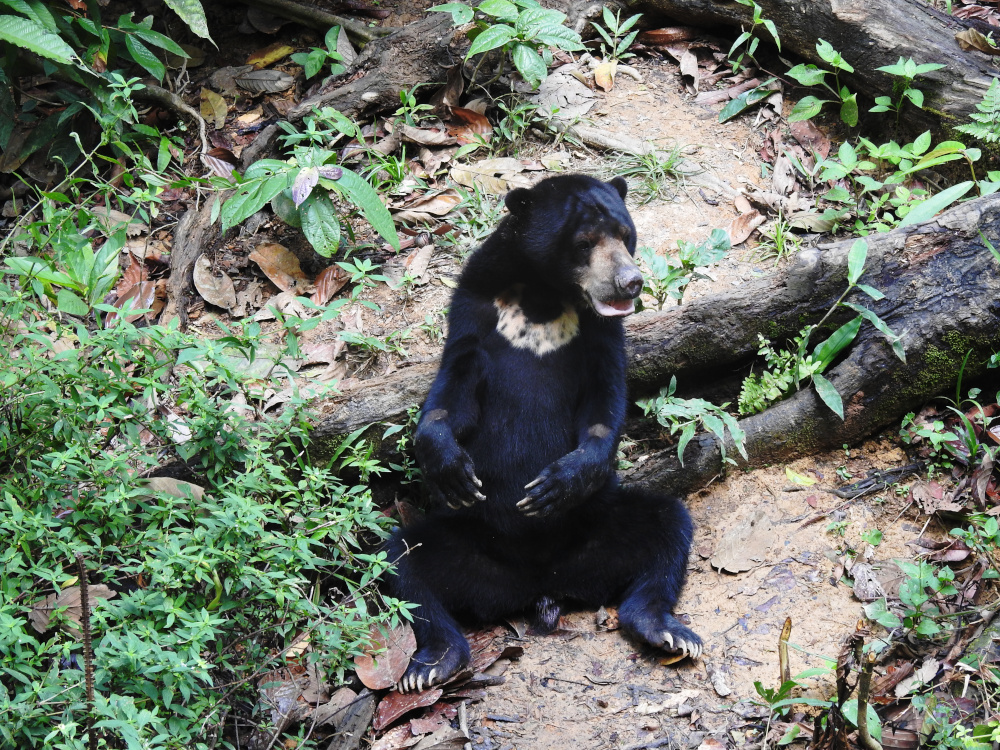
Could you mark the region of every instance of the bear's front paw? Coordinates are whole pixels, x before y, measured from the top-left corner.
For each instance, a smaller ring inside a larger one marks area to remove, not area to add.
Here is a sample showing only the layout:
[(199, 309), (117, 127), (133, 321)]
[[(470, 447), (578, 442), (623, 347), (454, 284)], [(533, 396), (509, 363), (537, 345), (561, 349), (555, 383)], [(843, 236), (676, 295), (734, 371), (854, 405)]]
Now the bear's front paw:
[(471, 506), (487, 499), (481, 491), (482, 482), (476, 475), (473, 461), (463, 449), (459, 448), (458, 453), (452, 460), (435, 471), (425, 470), (426, 484), (434, 501), (443, 503), (454, 509)]
[(583, 500), (585, 496), (585, 482), (575, 461), (570, 460), (566, 457), (546, 467), (537, 478), (524, 487), (527, 492), (526, 497), (517, 503), (517, 508), (527, 516), (545, 516), (568, 509)]

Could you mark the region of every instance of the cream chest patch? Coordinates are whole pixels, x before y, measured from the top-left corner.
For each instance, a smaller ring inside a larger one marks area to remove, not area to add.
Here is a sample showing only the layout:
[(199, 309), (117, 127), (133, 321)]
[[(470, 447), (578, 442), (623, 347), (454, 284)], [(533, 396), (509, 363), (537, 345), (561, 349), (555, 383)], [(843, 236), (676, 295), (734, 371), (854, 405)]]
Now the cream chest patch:
[(539, 356), (552, 352), (566, 345), (576, 337), (579, 331), (579, 318), (576, 309), (572, 307), (566, 307), (562, 315), (555, 319), (542, 323), (534, 323), (529, 321), (519, 303), (519, 296), (513, 295), (496, 298), (494, 302), (498, 315), (497, 331), (515, 348), (525, 349)]

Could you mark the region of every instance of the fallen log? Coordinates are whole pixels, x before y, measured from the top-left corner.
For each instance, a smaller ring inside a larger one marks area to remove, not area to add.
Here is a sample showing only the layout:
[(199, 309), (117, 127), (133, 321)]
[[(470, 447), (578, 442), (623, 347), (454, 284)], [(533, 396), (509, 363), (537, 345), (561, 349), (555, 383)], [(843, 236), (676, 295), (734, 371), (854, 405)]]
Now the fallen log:
[(446, 69), (455, 63), (449, 48), (454, 36), (450, 14), (444, 13), (430, 13), (425, 17), (406, 26), (391, 35), (370, 41), (346, 74), (325, 85), (318, 93), (305, 99), (290, 111), (288, 120), (298, 122), (314, 108), (331, 107), (350, 117), (357, 119), (369, 114), (398, 108), (400, 91), (412, 89), (415, 85), (446, 81)]
[[(896, 63), (899, 58), (912, 58), (919, 63), (941, 63), (943, 68), (919, 78), (915, 85), (925, 93), (925, 110), (908, 107), (906, 117), (924, 127), (933, 126), (938, 117), (958, 123), (965, 122), (997, 74), (989, 55), (975, 50), (963, 51), (955, 38), (956, 34), (978, 27), (978, 21), (961, 19), (938, 11), (923, 0), (757, 0), (765, 18), (775, 22), (783, 50), (790, 50), (824, 68), (830, 67), (817, 56), (816, 41), (822, 39), (830, 42), (855, 69), (855, 74), (841, 78), (853, 92), (861, 91), (871, 97), (893, 94), (893, 78), (875, 68)], [(715, 0), (627, 0), (630, 7), (643, 12), (664, 14), (685, 25), (699, 25), (716, 29), (720, 25), (749, 29), (752, 24), (753, 8), (738, 3)], [(771, 41), (766, 31), (759, 34), (765, 42)]]
[[(881, 302), (854, 300), (871, 308), (902, 338), (907, 362), (898, 360), (883, 336), (866, 323), (845, 358), (825, 373), (844, 399), (844, 421), (830, 411), (810, 387), (762, 412), (741, 420), (751, 467), (859, 442), (956, 384), (966, 353), (972, 351), (963, 375), (967, 379), (984, 373), (989, 356), (1000, 349), (1000, 266), (979, 235), (1000, 247), (1000, 196), (987, 196), (955, 207), (931, 221), (868, 237), (868, 263), (861, 281), (887, 294)], [(784, 273), (750, 282), (738, 291), (701, 298), (669, 311), (640, 313), (628, 319), (629, 385), (633, 398), (648, 395), (677, 375), (682, 396), (695, 385), (701, 393), (714, 387), (732, 394), (734, 371), (745, 376), (758, 347), (758, 333), (782, 345), (808, 323), (817, 323), (846, 288), (846, 258), (852, 239), (801, 252), (793, 265)], [(385, 378), (352, 383), (340, 396), (318, 403), (314, 456), (329, 455), (336, 438), (370, 423), (404, 420), (406, 409), (421, 402), (435, 372), (435, 362), (403, 368)], [(682, 470), (672, 447), (657, 453), (628, 472), (625, 479), (683, 493), (707, 483), (722, 471), (721, 452), (713, 436), (700, 435), (688, 445)]]

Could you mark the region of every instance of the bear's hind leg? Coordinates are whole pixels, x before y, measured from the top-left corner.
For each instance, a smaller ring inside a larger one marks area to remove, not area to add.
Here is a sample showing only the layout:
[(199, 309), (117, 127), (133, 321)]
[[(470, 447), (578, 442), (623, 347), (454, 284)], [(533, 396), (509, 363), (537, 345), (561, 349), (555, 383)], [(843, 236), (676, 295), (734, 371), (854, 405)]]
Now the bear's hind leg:
[(396, 561), (396, 574), (387, 580), (393, 597), (420, 605), (413, 612), (413, 626), (418, 648), (397, 687), (400, 692), (417, 692), (446, 681), (469, 663), (470, 648), (454, 615), (467, 615), (474, 619), (488, 621), (525, 609), (537, 596), (531, 581), (521, 572), (486, 554), (482, 549), (482, 527), (466, 519), (438, 517), (398, 531), (390, 539), (386, 548), (391, 560)]
[(637, 637), (657, 647), (679, 652), (696, 659), (702, 654), (702, 639), (675, 618), (672, 612), (683, 588), (693, 529), (690, 517), (679, 498), (624, 490), (633, 502), (625, 504), (644, 506), (637, 515), (641, 517), (653, 510), (655, 518), (648, 518), (647, 533), (655, 542), (646, 566), (625, 592), (619, 607), (619, 620), (621, 625)]

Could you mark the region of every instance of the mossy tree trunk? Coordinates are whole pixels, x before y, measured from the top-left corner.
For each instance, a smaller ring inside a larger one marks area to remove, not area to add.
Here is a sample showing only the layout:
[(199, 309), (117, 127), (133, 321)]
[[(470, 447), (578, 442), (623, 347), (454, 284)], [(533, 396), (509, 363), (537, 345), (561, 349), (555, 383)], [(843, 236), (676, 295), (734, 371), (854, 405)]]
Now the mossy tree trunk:
[[(867, 238), (870, 253), (862, 282), (883, 291), (885, 299), (875, 303), (860, 294), (849, 299), (872, 308), (902, 339), (907, 362), (899, 361), (884, 338), (867, 322), (845, 357), (825, 373), (844, 399), (845, 418), (842, 422), (809, 388), (757, 415), (742, 419), (751, 466), (774, 462), (856, 442), (901, 419), (904, 414), (954, 386), (967, 353), (966, 379), (982, 374), (991, 355), (1000, 349), (1000, 264), (979, 236), (1000, 247), (1000, 196), (989, 196), (955, 207), (934, 220)], [(785, 273), (753, 281), (734, 292), (701, 298), (669, 311), (640, 313), (627, 320), (630, 390), (633, 398), (649, 395), (677, 376), (680, 395), (714, 393), (733, 398), (756, 353), (759, 333), (782, 345), (807, 324), (818, 322), (846, 289), (846, 258), (853, 239), (803, 251)], [(354, 384), (340, 396), (320, 403), (316, 450), (320, 456), (337, 438), (371, 422), (404, 420), (406, 409), (421, 402), (435, 373), (435, 362), (402, 368), (388, 377)], [(722, 470), (720, 451), (713, 437), (704, 434), (688, 445), (682, 470), (671, 447), (631, 470), (626, 479), (682, 493), (709, 481)], [(829, 321), (831, 330), (854, 314), (847, 311)]]

